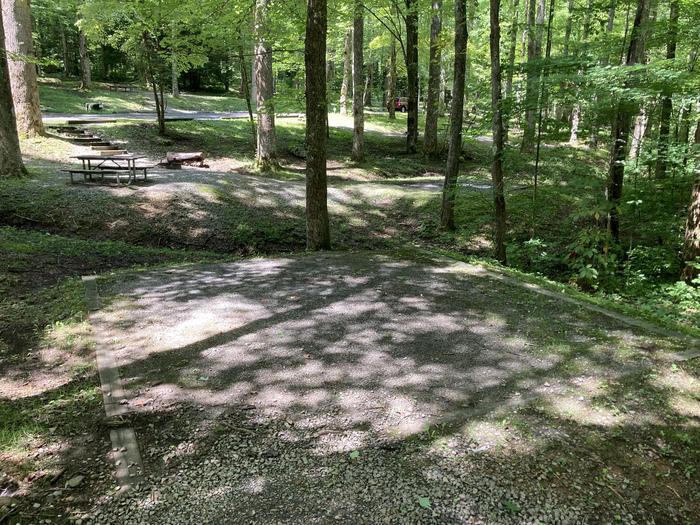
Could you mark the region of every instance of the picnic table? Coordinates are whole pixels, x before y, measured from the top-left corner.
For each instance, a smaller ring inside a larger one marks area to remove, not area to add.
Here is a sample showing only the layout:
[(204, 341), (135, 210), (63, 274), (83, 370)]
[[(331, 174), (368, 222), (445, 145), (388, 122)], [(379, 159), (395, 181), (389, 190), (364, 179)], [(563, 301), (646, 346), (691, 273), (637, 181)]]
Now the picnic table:
[(118, 183), (121, 183), (120, 176), (120, 172), (126, 171), (128, 175), (128, 184), (136, 180), (136, 170), (142, 170), (144, 175), (144, 180), (147, 180), (147, 170), (150, 166), (136, 166), (136, 161), (147, 157), (130, 154), (106, 155), (84, 154), (71, 157), (80, 160), (82, 164), (82, 169), (73, 169), (63, 170), (69, 172), (71, 176), (71, 182), (73, 182), (73, 173), (83, 174), (84, 179), (87, 175), (92, 181), (92, 175), (99, 174), (103, 178), (105, 174), (112, 174), (116, 175)]
[(109, 86), (109, 90), (112, 91), (122, 91), (126, 92), (130, 91), (134, 91), (138, 88), (136, 86), (129, 84), (110, 84)]

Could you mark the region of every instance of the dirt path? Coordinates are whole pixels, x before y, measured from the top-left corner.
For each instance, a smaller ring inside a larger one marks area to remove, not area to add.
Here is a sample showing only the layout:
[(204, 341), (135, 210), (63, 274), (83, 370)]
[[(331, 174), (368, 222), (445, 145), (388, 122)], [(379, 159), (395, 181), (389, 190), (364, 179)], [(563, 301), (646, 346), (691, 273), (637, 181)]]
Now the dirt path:
[[(684, 375), (653, 403), (611, 394), (631, 379), (636, 396), (669, 372), (667, 357), (684, 346), (592, 311), (450, 263), (421, 263), (377, 255), (345, 253), (271, 259), (141, 273), (100, 285), (106, 306), (93, 319), (103, 335), (96, 345), (111, 352), (119, 366), (132, 423), (142, 450), (147, 483), (125, 499), (98, 505), (96, 522), (191, 523), (597, 523), (604, 521), (639, 523), (690, 516), (697, 509), (693, 482), (680, 482), (671, 487), (684, 501), (659, 500), (655, 473), (677, 466), (648, 452), (650, 432), (690, 431), (676, 419), (662, 424), (667, 418), (698, 409), (698, 380)], [(600, 479), (601, 463), (609, 474)]]

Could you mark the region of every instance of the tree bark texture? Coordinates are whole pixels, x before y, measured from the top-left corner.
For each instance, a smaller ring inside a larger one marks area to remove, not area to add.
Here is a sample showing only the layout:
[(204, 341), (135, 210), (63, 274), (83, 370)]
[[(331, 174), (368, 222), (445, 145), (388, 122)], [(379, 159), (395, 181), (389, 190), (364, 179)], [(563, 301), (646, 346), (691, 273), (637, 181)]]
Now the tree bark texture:
[(327, 110), (325, 69), (327, 24), (327, 7), (326, 0), (308, 0), (307, 10), (305, 51), (306, 95), (306, 142), (307, 146), (306, 191), (307, 249), (318, 250), (330, 248), (330, 237), (327, 204), (326, 137), (325, 127)]
[(700, 275), (700, 271), (696, 266), (700, 261), (700, 171), (698, 171), (693, 185), (686, 224), (684, 242), (684, 258), (685, 264), (682, 270), (681, 278), (689, 283)]
[(364, 158), (364, 91), (365, 87), (363, 46), (364, 42), (364, 8), (360, 0), (355, 0), (354, 6), (353, 29), (353, 55), (352, 68), (353, 90), (353, 137), (351, 159), (355, 162), (361, 162)]
[(438, 125), (440, 94), (441, 44), (440, 39), (440, 35), (442, 27), (442, 0), (432, 0), (432, 12), (430, 36), (429, 66), (428, 89), (426, 105), (426, 109), (424, 139), (424, 153), (428, 156), (433, 157), (439, 152), (438, 135)]
[(452, 96), (450, 115), (450, 137), (442, 200), (441, 227), (450, 231), (455, 229), (454, 210), (460, 159), (462, 147), (462, 133), (464, 94), (465, 85), (467, 44), (468, 36), (466, 12), (466, 0), (455, 0), (455, 28), (454, 47), (455, 51)]
[(79, 31), (79, 54), (81, 73), (81, 80), (80, 89), (91, 89), (91, 63), (87, 47), (86, 37), (83, 31)]
[(491, 175), (492, 180), (495, 216), (495, 256), (502, 264), (507, 264), (505, 243), (506, 227), (506, 205), (504, 191), (504, 178), (502, 161), (504, 145), (502, 109), (501, 75), (500, 58), (500, 0), (490, 0), (490, 41), (491, 75), (492, 127), (493, 134)]
[[(22, 160), (15, 118), (8, 63), (5, 53), (0, 53), (0, 179), (27, 175)], [(0, 42), (4, 42), (3, 14), (0, 10)]]
[[(272, 47), (268, 40), (269, 20), (269, 6), (270, 0), (256, 0), (255, 11), (255, 37), (256, 41), (254, 63), (254, 77), (256, 86), (257, 130), (256, 165), (262, 171), (267, 171), (277, 166), (275, 123), (275, 118), (273, 97), (274, 93), (272, 63)], [(324, 79), (325, 77), (325, 56), (324, 58)]]
[(392, 35), (391, 40), (389, 74), (388, 99), (388, 106), (389, 118), (394, 121), (395, 117), (396, 81), (397, 72), (396, 71), (396, 40)]
[(418, 69), (418, 7), (417, 0), (405, 0), (406, 10), (405, 20), (406, 32), (406, 60), (408, 88), (407, 140), (407, 153), (414, 153), (417, 151), (418, 129), (418, 92), (419, 88)]
[(2, 7), (5, 38), (3, 47), (11, 54), (7, 59), (11, 92), (13, 100), (17, 129), (20, 136), (33, 136), (40, 135), (44, 132), (39, 101), (36, 66), (33, 62), (35, 58), (32, 36), (31, 9), (29, 0), (2, 0)]

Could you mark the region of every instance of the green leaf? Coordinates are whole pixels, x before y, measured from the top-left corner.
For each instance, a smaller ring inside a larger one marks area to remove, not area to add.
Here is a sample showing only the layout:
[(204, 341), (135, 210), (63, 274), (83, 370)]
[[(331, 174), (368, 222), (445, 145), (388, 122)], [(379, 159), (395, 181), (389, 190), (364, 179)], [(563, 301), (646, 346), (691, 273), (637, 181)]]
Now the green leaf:
[(520, 509), (519, 505), (509, 500), (504, 501), (504, 505), (508, 511), (513, 512), (511, 513), (516, 513), (520, 512), (521, 509)]
[(427, 509), (429, 509), (431, 505), (431, 500), (427, 497), (420, 497), (419, 499), (418, 497), (418, 502), (421, 507)]
[(354, 451), (352, 451), (349, 455), (350, 459), (352, 459), (353, 460), (358, 458), (360, 454), (360, 452), (356, 450)]

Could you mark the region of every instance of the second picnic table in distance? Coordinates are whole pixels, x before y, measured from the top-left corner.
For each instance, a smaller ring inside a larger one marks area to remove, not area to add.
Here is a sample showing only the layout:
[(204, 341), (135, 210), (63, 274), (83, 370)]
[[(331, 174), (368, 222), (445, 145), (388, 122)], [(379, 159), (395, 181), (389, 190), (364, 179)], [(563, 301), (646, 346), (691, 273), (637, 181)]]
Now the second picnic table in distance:
[(147, 172), (148, 166), (136, 167), (136, 161), (147, 157), (142, 156), (126, 154), (104, 156), (106, 155), (100, 155), (89, 154), (70, 157), (80, 160), (82, 164), (82, 170), (73, 170), (72, 173), (81, 173), (85, 176), (86, 175), (99, 174), (103, 175), (107, 172), (112, 172), (116, 174), (117, 182), (120, 183), (119, 171), (127, 171), (128, 175), (128, 183), (136, 180), (136, 170), (142, 170), (144, 174), (144, 180), (147, 180)]

